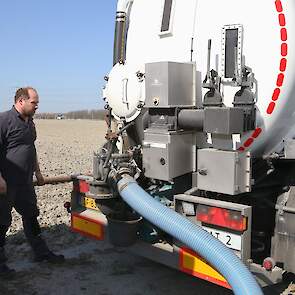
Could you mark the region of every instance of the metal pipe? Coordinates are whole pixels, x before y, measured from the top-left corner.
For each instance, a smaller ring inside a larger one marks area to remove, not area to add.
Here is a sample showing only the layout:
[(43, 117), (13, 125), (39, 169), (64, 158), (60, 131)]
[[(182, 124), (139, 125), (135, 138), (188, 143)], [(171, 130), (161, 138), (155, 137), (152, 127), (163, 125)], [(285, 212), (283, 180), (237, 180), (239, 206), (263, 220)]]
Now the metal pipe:
[[(92, 176), (92, 174), (90, 173), (86, 173), (84, 174), (66, 175), (60, 175), (56, 176), (44, 177), (44, 185), (49, 184), (53, 185), (63, 183), (67, 183), (71, 182), (75, 179), (76, 179), (78, 175)], [(37, 182), (37, 180), (35, 176), (33, 179), (33, 185), (36, 186), (40, 186)]]
[(124, 12), (118, 11), (116, 14), (115, 35), (114, 39), (113, 60), (113, 65), (117, 64), (118, 62), (123, 63), (125, 60), (126, 35), (126, 13)]
[(295, 214), (295, 208), (290, 207), (288, 206), (284, 206), (276, 205), (275, 208), (276, 210), (283, 211), (288, 213), (292, 213)]
[[(65, 183), (72, 182), (73, 181), (73, 177), (69, 175), (60, 175), (58, 176), (44, 177), (44, 185), (47, 184), (54, 184)], [(37, 178), (36, 180), (34, 176), (33, 182), (34, 186), (39, 186), (37, 182)]]
[(119, 0), (117, 4), (117, 11), (116, 15), (115, 32), (114, 42), (113, 59), (113, 65), (117, 64), (119, 62), (123, 63), (125, 62), (126, 54), (127, 23), (129, 15), (129, 11), (128, 13), (130, 7), (133, 2), (133, 0)]
[(204, 110), (202, 109), (184, 109), (179, 112), (178, 117), (178, 126), (182, 128), (183, 129), (192, 129), (198, 131), (203, 131), (204, 119)]
[(211, 47), (212, 41), (210, 38), (208, 41), (208, 49), (207, 64), (207, 79), (209, 79), (210, 75), (211, 59)]

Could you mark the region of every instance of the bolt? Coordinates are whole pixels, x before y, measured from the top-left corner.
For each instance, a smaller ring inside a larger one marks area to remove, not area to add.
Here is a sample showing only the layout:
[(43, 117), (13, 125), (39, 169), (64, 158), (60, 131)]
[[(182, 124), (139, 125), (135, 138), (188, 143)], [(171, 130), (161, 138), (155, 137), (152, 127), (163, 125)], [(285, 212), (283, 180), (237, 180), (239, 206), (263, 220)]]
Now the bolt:
[(157, 97), (154, 97), (153, 100), (153, 104), (156, 106), (160, 105), (159, 104), (159, 100), (161, 100)]

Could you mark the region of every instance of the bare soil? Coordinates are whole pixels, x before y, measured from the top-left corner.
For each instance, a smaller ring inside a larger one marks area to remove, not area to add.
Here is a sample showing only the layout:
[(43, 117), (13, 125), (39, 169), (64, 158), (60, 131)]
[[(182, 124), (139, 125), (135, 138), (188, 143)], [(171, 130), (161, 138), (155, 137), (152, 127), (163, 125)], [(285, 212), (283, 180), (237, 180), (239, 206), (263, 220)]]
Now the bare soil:
[[(156, 295), (164, 294), (175, 295), (184, 294), (188, 295), (207, 294), (232, 294), (232, 292), (215, 286), (159, 264), (131, 254), (126, 250), (114, 247), (108, 244), (87, 239), (71, 232), (69, 228), (71, 218), (62, 205), (70, 200), (71, 184), (60, 184), (58, 185), (47, 185), (37, 188), (38, 202), (40, 210), (39, 220), (42, 227), (44, 237), (53, 251), (66, 255), (66, 262), (60, 265), (51, 265), (47, 263), (33, 263), (30, 249), (23, 234), (21, 219), (17, 213), (13, 211), (13, 223), (8, 234), (6, 250), (9, 257), (9, 266), (15, 268), (17, 272), (16, 279), (7, 281), (0, 279), (0, 295), (12, 294), (27, 295), (77, 295), (81, 294), (90, 295)], [(66, 174), (86, 173), (92, 170), (92, 155), (104, 141), (105, 123), (101, 121), (67, 120), (35, 120), (38, 136), (36, 145), (38, 150), (40, 166), (44, 176), (52, 176)]]

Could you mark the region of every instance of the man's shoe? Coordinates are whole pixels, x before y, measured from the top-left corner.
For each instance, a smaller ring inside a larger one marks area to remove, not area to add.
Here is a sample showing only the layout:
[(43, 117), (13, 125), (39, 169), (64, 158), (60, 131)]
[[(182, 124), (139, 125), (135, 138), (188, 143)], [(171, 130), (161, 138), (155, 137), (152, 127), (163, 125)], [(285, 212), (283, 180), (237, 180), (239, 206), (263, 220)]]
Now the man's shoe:
[(5, 264), (0, 264), (0, 279), (3, 278), (7, 279), (11, 279), (15, 277), (16, 272), (15, 270), (10, 268)]
[(43, 262), (43, 261), (55, 264), (63, 263), (65, 260), (64, 255), (57, 255), (50, 251), (48, 253), (36, 256), (34, 260), (36, 262)]

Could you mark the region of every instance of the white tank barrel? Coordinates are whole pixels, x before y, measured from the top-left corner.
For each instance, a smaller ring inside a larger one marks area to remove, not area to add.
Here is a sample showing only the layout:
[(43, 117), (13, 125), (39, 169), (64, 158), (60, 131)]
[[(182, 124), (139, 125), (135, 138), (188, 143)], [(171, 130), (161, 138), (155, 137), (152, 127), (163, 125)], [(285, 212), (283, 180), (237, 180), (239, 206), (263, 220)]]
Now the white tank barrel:
[(292, 136), (294, 122), (295, 100), (295, 52), (295, 1), (243, 0), (176, 0), (172, 1), (156, 0), (135, 0), (129, 7), (129, 24), (128, 28), (125, 65), (116, 65), (111, 72), (105, 95), (117, 118), (123, 118), (131, 121), (140, 113), (140, 106), (144, 104), (144, 81), (140, 81), (138, 74), (144, 72), (144, 67), (146, 63), (162, 61), (187, 62), (196, 62), (197, 84), (196, 100), (200, 102), (207, 90), (201, 90), (201, 83), (207, 74), (208, 50), (208, 40), (211, 40), (211, 68), (217, 71), (223, 80), (221, 89), (225, 105), (231, 107), (235, 93), (240, 89), (226, 82), (226, 71), (224, 51), (225, 41), (225, 29), (238, 28), (239, 34), (239, 43), (236, 55), (236, 68), (244, 64), (254, 72), (255, 86), (253, 90), (255, 95), (257, 111), (256, 129), (243, 135), (236, 148), (242, 151), (250, 151), (254, 155), (268, 154), (274, 151), (279, 151), (284, 138)]

